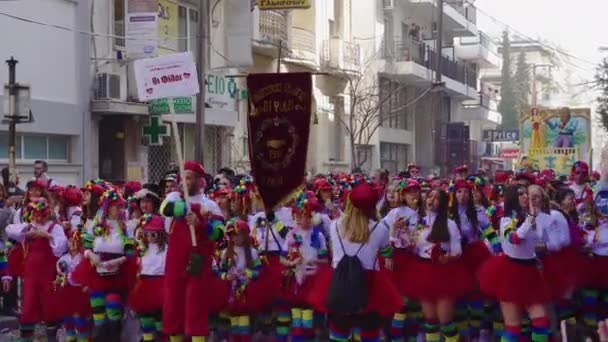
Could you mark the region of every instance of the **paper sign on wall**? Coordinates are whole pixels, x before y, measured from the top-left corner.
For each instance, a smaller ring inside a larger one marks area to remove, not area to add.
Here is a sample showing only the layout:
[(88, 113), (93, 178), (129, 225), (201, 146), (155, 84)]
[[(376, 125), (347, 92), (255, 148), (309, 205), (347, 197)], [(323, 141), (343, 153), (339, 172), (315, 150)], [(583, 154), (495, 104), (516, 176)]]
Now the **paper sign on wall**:
[(154, 58), (144, 59), (134, 61), (134, 69), (135, 73), (138, 97), (140, 101), (148, 101), (162, 98), (184, 96), (191, 96), (199, 93), (199, 87), (196, 67), (191, 51)]
[(157, 14), (158, 0), (129, 0), (127, 8), (127, 18), (125, 27), (127, 39), (126, 42), (127, 53), (130, 58), (143, 58), (156, 56), (158, 43), (156, 39), (157, 27)]

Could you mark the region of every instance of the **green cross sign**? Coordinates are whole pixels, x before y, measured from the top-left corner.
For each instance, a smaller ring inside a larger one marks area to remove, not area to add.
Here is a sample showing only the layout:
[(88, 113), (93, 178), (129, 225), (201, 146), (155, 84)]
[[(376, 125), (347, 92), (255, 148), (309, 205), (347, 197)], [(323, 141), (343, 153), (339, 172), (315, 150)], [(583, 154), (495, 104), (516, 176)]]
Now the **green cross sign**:
[(148, 125), (143, 126), (143, 135), (149, 137), (149, 144), (153, 146), (160, 146), (163, 142), (162, 137), (169, 136), (169, 130), (168, 125), (161, 122), (160, 116), (156, 115), (150, 115), (149, 118)]

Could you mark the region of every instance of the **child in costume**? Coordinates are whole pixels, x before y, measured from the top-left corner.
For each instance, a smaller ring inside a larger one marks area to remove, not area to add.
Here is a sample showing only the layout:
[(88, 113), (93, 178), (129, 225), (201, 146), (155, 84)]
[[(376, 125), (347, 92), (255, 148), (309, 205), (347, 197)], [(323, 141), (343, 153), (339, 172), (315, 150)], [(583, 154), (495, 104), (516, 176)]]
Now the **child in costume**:
[(540, 341), (545, 341), (549, 335), (549, 320), (546, 306), (551, 300), (551, 290), (547, 280), (547, 274), (545, 269), (539, 265), (536, 249), (537, 244), (542, 242), (542, 237), (537, 228), (536, 217), (541, 214), (536, 207), (530, 205), (527, 188), (520, 185), (512, 185), (505, 190), (505, 204), (504, 208), (506, 216), (502, 218), (500, 233), (503, 254), (491, 257), (480, 268), (478, 272), (479, 285), (483, 293), (501, 302), (501, 309), (505, 325), (505, 329), (501, 338), (504, 342), (518, 341), (522, 333), (522, 312), (527, 311), (530, 318), (535, 337)]
[(453, 312), (456, 302), (475, 289), (474, 274), (467, 270), (461, 257), (462, 253), (461, 234), (455, 222), (448, 218), (448, 194), (440, 189), (435, 189), (430, 192), (425, 201), (425, 210), (426, 214), (417, 226), (415, 236), (415, 250), (417, 257), (406, 271), (406, 275), (409, 281), (405, 288), (405, 292), (408, 297), (421, 302), (425, 320), (425, 331), (426, 341), (430, 342), (439, 341), (442, 334), (446, 342), (459, 341), (459, 331), (454, 322)]
[(121, 331), (121, 323), (123, 302), (122, 298), (126, 293), (129, 279), (135, 275), (135, 267), (133, 258), (128, 258), (128, 254), (133, 252), (134, 247), (132, 242), (127, 237), (124, 213), (126, 202), (116, 190), (111, 189), (104, 192), (100, 199), (100, 208), (91, 225), (87, 220), (85, 239), (93, 242), (83, 253), (84, 257), (83, 261), (77, 266), (72, 275), (72, 280), (88, 288), (95, 327), (93, 331), (94, 338), (113, 340), (119, 338)]
[(421, 315), (419, 303), (406, 299), (405, 287), (411, 281), (406, 276), (406, 270), (415, 258), (412, 248), (413, 244), (412, 234), (419, 220), (423, 216), (423, 209), (420, 184), (415, 179), (402, 179), (397, 186), (401, 202), (400, 206), (390, 211), (382, 221), (389, 228), (391, 245), (393, 247), (391, 276), (395, 285), (403, 295), (402, 308), (395, 314), (391, 323), (391, 339), (396, 340), (415, 340), (419, 333), (419, 326)]
[(49, 203), (46, 198), (40, 197), (38, 199), (30, 201), (24, 213), (26, 223), (8, 225), (6, 230), (8, 237), (20, 243), (23, 247), (23, 294), (22, 311), (20, 319), (21, 341), (32, 341), (35, 325), (43, 322), (47, 323), (47, 336), (50, 341), (56, 341), (57, 324), (61, 317), (57, 305), (57, 298), (53, 288), (56, 272), (55, 264), (58, 258), (67, 251), (67, 240), (62, 227), (57, 222), (51, 218), (52, 212)]
[(167, 247), (166, 233), (164, 229), (164, 221), (162, 217), (157, 215), (147, 213), (141, 217), (138, 229), (140, 232), (139, 254), (138, 263), (139, 269), (138, 278), (133, 288), (129, 294), (127, 304), (138, 316), (143, 334), (143, 341), (155, 341), (157, 337), (162, 336), (162, 316), (164, 276)]
[(55, 282), (55, 287), (63, 309), (63, 325), (65, 329), (66, 338), (66, 342), (72, 342), (76, 341), (83, 342), (88, 341), (90, 336), (92, 312), (88, 293), (82, 285), (75, 283), (72, 277), (72, 273), (77, 266), (83, 259), (83, 246), (81, 238), (81, 234), (79, 230), (75, 230), (70, 234), (68, 253), (64, 254), (57, 262), (57, 278)]
[[(330, 231), (331, 237), (332, 261), (331, 268), (321, 268), (309, 292), (308, 301), (318, 311), (328, 314), (330, 337), (330, 341), (349, 341), (355, 328), (360, 328), (361, 341), (379, 341), (380, 330), (385, 319), (392, 317), (394, 313), (402, 307), (401, 296), (386, 272), (381, 272), (378, 257), (382, 255), (389, 258), (392, 251), (389, 240), (389, 230), (377, 219), (376, 208), (378, 193), (374, 187), (364, 181), (359, 181), (352, 189), (347, 198), (346, 209), (339, 219), (332, 224)], [(334, 274), (345, 256), (357, 258), (362, 266), (367, 295), (364, 308), (353, 313), (345, 313), (333, 311), (327, 306)]]
[(321, 223), (317, 213), (321, 208), (314, 193), (310, 192), (301, 192), (296, 196), (294, 210), (296, 222), (296, 227), (287, 234), (281, 261), (286, 268), (283, 279), (285, 290), (286, 300), (289, 304), (291, 311), (291, 334), (292, 341), (301, 341), (314, 338), (314, 317), (312, 308), (307, 304), (307, 297), (317, 274), (319, 268), (328, 266), (328, 251), (325, 238), (322, 232)]
[(63, 204), (64, 218), (61, 222), (63, 226), (67, 236), (71, 236), (73, 232), (80, 231), (79, 227), (81, 223), (83, 195), (80, 189), (74, 186), (68, 186), (63, 190), (62, 194)]
[(248, 342), (253, 338), (250, 323), (252, 315), (261, 313), (272, 300), (275, 294), (270, 287), (274, 284), (269, 283), (270, 278), (261, 276), (262, 264), (255, 248), (252, 246), (249, 227), (245, 221), (238, 219), (233, 219), (226, 224), (227, 248), (221, 253), (220, 262), (214, 266), (217, 273), (224, 282), (224, 288), (218, 296), (225, 296), (227, 303), (223, 311), (229, 316), (231, 331), (231, 341), (238, 342)]

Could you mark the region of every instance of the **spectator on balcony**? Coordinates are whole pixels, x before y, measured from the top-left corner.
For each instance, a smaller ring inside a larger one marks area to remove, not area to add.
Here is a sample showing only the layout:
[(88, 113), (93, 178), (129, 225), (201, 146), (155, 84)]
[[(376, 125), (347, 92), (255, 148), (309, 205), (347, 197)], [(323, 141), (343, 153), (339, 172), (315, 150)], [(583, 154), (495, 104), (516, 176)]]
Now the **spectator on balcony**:
[(415, 41), (420, 41), (420, 30), (421, 30), (420, 26), (416, 24), (412, 24), (411, 29), (410, 27), (409, 33), (410, 37)]

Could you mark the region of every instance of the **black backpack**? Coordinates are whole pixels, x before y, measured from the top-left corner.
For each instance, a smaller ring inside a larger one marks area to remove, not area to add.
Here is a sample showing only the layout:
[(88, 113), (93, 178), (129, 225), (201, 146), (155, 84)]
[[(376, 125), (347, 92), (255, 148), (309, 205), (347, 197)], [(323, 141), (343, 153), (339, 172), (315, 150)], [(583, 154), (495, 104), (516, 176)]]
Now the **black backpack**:
[[(338, 224), (336, 222), (336, 232), (344, 255), (338, 263), (333, 272), (326, 305), (329, 312), (342, 315), (355, 314), (360, 312), (365, 309), (368, 303), (368, 288), (365, 276), (365, 271), (360, 260), (357, 255), (366, 243), (361, 244), (357, 251), (354, 255), (348, 255), (345, 250), (338, 228)], [(378, 224), (370, 232), (371, 237)]]

